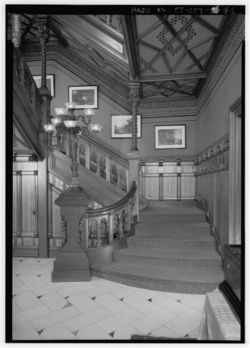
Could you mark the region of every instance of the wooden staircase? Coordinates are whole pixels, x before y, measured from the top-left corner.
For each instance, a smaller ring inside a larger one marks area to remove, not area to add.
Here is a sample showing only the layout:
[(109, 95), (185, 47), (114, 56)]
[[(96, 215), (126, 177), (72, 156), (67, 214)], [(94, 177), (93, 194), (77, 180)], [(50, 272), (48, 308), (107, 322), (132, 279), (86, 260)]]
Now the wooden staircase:
[(152, 201), (148, 207), (141, 212), (140, 222), (136, 227), (134, 236), (128, 238), (128, 248), (113, 251), (113, 263), (105, 266), (97, 265), (93, 265), (94, 273), (99, 276), (115, 281), (129, 285), (147, 288), (155, 290), (184, 293), (193, 293), (202, 294), (213, 290), (223, 279), (223, 275), (220, 256), (215, 251), (214, 239), (210, 234), (209, 226), (205, 219), (205, 214), (201, 210), (197, 208), (194, 201)]

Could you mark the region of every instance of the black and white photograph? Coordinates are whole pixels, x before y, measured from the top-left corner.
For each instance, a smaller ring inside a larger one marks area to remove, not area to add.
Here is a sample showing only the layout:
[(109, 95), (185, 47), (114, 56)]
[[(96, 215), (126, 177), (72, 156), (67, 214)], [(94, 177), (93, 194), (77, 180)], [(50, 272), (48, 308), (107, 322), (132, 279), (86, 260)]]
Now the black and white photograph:
[[(210, 4), (174, 4), (101, 5), (80, 3), (72, 4), (5, 3), (5, 68), (6, 127), (5, 142), (6, 175), (2, 185), (6, 193), (5, 210), (5, 258), (2, 262), (5, 274), (5, 343), (49, 343), (53, 344), (124, 343), (134, 344), (157, 343), (172, 344), (247, 343), (249, 289), (247, 282), (249, 238), (245, 229), (245, 172), (247, 164), (245, 142), (247, 138), (245, 93), (247, 82), (246, 34), (245, 5), (230, 2)], [(35, 83), (34, 77), (46, 82), (42, 89)]]

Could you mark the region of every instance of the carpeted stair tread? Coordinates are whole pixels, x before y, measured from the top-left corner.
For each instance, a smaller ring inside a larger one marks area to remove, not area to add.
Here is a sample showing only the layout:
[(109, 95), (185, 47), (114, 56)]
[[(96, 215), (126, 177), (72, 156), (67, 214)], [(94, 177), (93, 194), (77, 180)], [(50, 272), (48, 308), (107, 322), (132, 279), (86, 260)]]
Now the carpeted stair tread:
[[(127, 263), (121, 263), (117, 262), (101, 268), (105, 272), (114, 273), (118, 273), (122, 275), (126, 275), (128, 277), (133, 276), (154, 279), (158, 279), (164, 281), (168, 281), (173, 280), (182, 282), (207, 283), (221, 282), (223, 279), (223, 272), (220, 267), (207, 268), (205, 271), (203, 267), (195, 266), (197, 267), (186, 267), (184, 266), (176, 268), (171, 266), (157, 266), (147, 265), (147, 267), (141, 264)], [(96, 267), (93, 268), (96, 269)]]
[(203, 211), (197, 208), (194, 201), (150, 201), (148, 206), (140, 213), (139, 222), (135, 227), (135, 234), (127, 239), (128, 248), (113, 251), (113, 263), (106, 265), (97, 265), (93, 266), (93, 271), (95, 275), (114, 281), (125, 284), (154, 290), (187, 293), (196, 293), (202, 294), (214, 290), (223, 279), (224, 274), (221, 268), (221, 259), (215, 250), (215, 242), (214, 238), (210, 233), (210, 228)]
[(191, 259), (195, 259), (199, 260), (203, 259), (208, 260), (213, 259), (220, 260), (219, 256), (214, 250), (186, 249), (181, 248), (177, 249), (169, 248), (171, 249), (163, 248), (156, 248), (130, 247), (126, 249), (121, 249), (113, 252), (115, 254), (134, 255), (139, 257), (142, 256), (152, 257), (159, 258), (168, 258)]
[(145, 247), (149, 247), (170, 248), (188, 248), (195, 249), (199, 248), (204, 250), (205, 249), (209, 248), (210, 249), (214, 249), (214, 247), (215, 243), (213, 239), (207, 240), (190, 240), (176, 239), (178, 238), (172, 239), (162, 238), (156, 237), (158, 238), (153, 238), (139, 237), (135, 236), (135, 237), (128, 238), (127, 243), (128, 241), (128, 246)]
[(191, 240), (208, 241), (213, 240), (212, 236), (210, 235), (205, 234), (189, 233), (184, 233), (186, 232), (181, 233), (169, 232), (164, 232), (154, 231), (150, 233), (143, 233), (145, 232), (140, 233), (136, 233), (136, 237), (140, 238), (141, 239), (145, 238), (148, 239), (153, 239), (157, 238), (159, 239), (178, 240), (185, 240), (183, 241)]
[(196, 214), (198, 215), (184, 214), (179, 215), (171, 214), (165, 214), (159, 215), (161, 214), (155, 214), (150, 216), (150, 214), (143, 216), (140, 217), (140, 221), (141, 223), (145, 222), (149, 222), (153, 223), (158, 222), (167, 222), (165, 223), (172, 222), (178, 222), (176, 223), (183, 222), (205, 222), (206, 220), (204, 215)]
[(137, 231), (143, 230), (147, 230), (152, 231), (152, 228), (158, 230), (184, 230), (191, 231), (195, 230), (204, 231), (206, 232), (209, 231), (209, 227), (207, 223), (208, 222), (203, 221), (199, 222), (184, 222), (176, 221), (178, 222), (173, 222), (163, 221), (165, 222), (160, 221), (150, 222), (152, 221), (145, 222), (140, 219), (140, 223), (136, 226)]

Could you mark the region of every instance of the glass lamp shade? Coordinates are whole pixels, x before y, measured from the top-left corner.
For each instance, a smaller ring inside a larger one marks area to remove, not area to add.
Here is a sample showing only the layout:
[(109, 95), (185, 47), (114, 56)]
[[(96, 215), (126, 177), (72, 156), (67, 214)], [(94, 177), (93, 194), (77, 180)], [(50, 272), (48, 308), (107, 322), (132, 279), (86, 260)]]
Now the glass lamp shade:
[(74, 109), (76, 105), (76, 103), (72, 102), (66, 102), (65, 105), (67, 109)]
[(95, 112), (95, 110), (90, 108), (89, 109), (85, 109), (84, 112), (85, 116), (91, 116), (89, 117), (94, 116)]
[(44, 127), (45, 131), (48, 132), (54, 132), (55, 128), (53, 124), (49, 123), (47, 124), (45, 124)]
[(55, 112), (57, 116), (64, 115), (66, 114), (66, 112), (65, 108), (55, 108)]
[(55, 117), (51, 118), (51, 123), (55, 126), (60, 123), (61, 123), (61, 118), (59, 117)]
[(65, 120), (64, 123), (65, 127), (69, 128), (73, 128), (77, 126), (77, 120)]
[(89, 127), (90, 131), (94, 134), (99, 134), (102, 130), (103, 126), (99, 124), (90, 124)]

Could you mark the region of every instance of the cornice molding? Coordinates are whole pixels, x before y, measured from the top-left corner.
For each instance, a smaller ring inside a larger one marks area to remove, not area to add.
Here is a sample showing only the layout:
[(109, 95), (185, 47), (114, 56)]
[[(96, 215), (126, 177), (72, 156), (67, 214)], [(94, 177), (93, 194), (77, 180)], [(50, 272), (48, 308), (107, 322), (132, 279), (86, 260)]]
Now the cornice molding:
[(226, 30), (221, 37), (218, 49), (219, 53), (215, 56), (213, 61), (211, 67), (208, 72), (208, 76), (203, 87), (200, 95), (197, 100), (198, 112), (200, 112), (214, 90), (219, 81), (232, 59), (237, 50), (242, 42), (244, 38), (245, 32), (245, 24), (244, 15), (237, 15), (237, 17), (232, 19), (232, 28), (229, 34), (229, 36)]
[(170, 98), (166, 99), (166, 98), (149, 99), (141, 100), (138, 106), (138, 113), (142, 113), (143, 117), (160, 116), (170, 117), (173, 116), (197, 116), (197, 108), (196, 101), (194, 97), (190, 97), (182, 98), (174, 97), (176, 98)]

